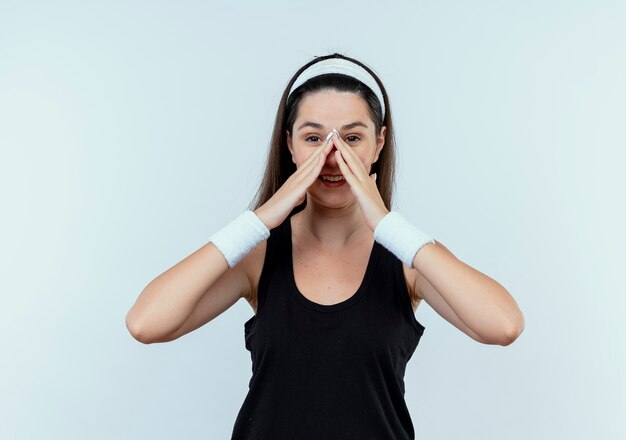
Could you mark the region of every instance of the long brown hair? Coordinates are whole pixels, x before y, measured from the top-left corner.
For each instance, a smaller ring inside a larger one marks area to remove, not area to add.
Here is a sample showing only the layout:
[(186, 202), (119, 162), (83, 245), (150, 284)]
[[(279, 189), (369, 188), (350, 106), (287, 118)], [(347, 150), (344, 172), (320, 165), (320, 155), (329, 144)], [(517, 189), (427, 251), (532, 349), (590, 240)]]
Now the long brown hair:
[[(376, 137), (380, 134), (381, 127), (386, 125), (385, 142), (378, 159), (372, 166), (371, 173), (377, 173), (376, 184), (387, 209), (391, 211), (393, 191), (395, 183), (395, 143), (393, 126), (388, 96), (383, 84), (373, 70), (363, 63), (350, 57), (337, 53), (316, 57), (301, 67), (290, 80), (283, 93), (276, 116), (263, 178), (249, 209), (254, 210), (266, 203), (284, 183), (297, 169), (291, 158), (291, 154), (288, 149), (286, 131), (293, 133), (293, 126), (298, 114), (300, 102), (305, 95), (322, 90), (331, 89), (341, 92), (355, 92), (364, 99), (368, 105), (371, 118), (375, 125)], [(386, 109), (384, 120), (380, 103), (371, 89), (351, 76), (333, 73), (320, 75), (310, 79), (294, 90), (288, 98), (289, 90), (301, 72), (313, 64), (329, 58), (342, 58), (360, 65), (374, 77), (382, 92)], [(290, 216), (304, 208), (306, 204), (306, 197), (304, 202), (292, 210)]]

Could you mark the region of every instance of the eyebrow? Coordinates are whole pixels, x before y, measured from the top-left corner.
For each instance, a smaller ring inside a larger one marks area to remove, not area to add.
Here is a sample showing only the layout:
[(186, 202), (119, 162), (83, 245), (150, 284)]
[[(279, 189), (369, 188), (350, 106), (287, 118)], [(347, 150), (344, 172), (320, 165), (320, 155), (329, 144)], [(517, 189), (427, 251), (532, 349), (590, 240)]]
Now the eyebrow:
[[(323, 125), (315, 122), (309, 121), (307, 121), (300, 125), (296, 131), (298, 131), (306, 127), (310, 127), (318, 129), (320, 129), (324, 128)], [(365, 123), (358, 121), (352, 123), (344, 125), (341, 129), (342, 130), (348, 130), (358, 126), (366, 128), (368, 128), (368, 127)]]

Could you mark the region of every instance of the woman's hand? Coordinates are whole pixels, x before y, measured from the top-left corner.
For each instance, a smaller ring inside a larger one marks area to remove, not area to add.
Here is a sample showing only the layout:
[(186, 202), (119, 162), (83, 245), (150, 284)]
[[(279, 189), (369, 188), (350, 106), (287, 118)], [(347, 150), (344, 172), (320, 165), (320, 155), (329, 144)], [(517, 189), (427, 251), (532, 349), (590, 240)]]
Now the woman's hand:
[(369, 175), (359, 156), (346, 144), (335, 129), (333, 129), (334, 135), (330, 143), (337, 147), (335, 154), (338, 164), (345, 179), (350, 186), (350, 189), (357, 199), (366, 221), (371, 230), (374, 231), (378, 223), (389, 211), (386, 207), (377, 187), (375, 174)]
[(285, 182), (267, 202), (254, 211), (263, 223), (271, 230), (282, 223), (293, 209), (304, 201), (309, 187), (317, 180), (328, 155), (332, 148), (332, 142), (328, 142), (332, 136), (332, 131), (320, 147), (316, 148), (302, 164)]

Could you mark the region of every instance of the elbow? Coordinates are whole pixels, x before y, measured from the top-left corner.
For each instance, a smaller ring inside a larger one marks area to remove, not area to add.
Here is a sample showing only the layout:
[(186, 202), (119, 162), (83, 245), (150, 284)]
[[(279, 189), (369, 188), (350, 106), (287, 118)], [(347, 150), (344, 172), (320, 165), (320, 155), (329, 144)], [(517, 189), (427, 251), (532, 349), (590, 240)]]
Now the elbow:
[(510, 345), (520, 336), (523, 331), (525, 327), (525, 321), (523, 315), (520, 311), (519, 318), (512, 323), (508, 326), (507, 330), (502, 333), (501, 342), (500, 340), (499, 345), (506, 346)]
[(126, 327), (129, 332), (134, 339), (144, 344), (150, 344), (154, 342), (153, 340), (149, 338), (143, 330), (138, 320), (139, 319), (134, 319), (131, 315), (130, 311), (126, 316), (125, 321)]
[(512, 344), (522, 333), (525, 327), (525, 323), (523, 315), (520, 312), (519, 318), (518, 318), (512, 322), (509, 322), (506, 326), (502, 326), (500, 330), (492, 333), (487, 337), (481, 335), (479, 342), (490, 345), (494, 345), (507, 346)]

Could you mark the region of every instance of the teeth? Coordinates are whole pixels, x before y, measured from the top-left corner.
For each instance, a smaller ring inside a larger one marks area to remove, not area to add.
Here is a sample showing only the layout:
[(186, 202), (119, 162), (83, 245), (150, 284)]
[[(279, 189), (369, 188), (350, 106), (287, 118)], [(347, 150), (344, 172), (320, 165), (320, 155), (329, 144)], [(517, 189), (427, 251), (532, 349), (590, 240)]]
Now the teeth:
[(341, 180), (345, 180), (343, 176), (322, 176), (320, 177), (324, 180), (336, 182)]

